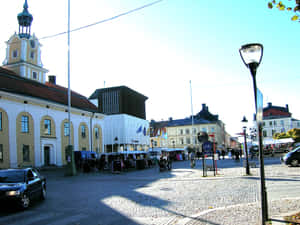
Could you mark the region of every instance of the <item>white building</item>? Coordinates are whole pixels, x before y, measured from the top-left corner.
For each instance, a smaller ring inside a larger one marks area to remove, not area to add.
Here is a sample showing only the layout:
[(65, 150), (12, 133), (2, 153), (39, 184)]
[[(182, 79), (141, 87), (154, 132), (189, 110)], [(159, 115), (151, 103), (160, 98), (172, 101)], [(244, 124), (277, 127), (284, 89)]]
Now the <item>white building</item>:
[(106, 153), (112, 152), (135, 151), (144, 151), (148, 149), (150, 141), (149, 132), (149, 122), (146, 120), (129, 115), (125, 114), (118, 114), (114, 115), (109, 115), (105, 116), (104, 121), (105, 132), (103, 136), (104, 148)]

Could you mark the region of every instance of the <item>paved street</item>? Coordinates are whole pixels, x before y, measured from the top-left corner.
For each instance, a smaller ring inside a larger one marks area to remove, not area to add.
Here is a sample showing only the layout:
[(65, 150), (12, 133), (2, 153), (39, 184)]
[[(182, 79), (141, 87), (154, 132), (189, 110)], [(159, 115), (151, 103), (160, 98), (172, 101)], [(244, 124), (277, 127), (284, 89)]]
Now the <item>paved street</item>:
[[(251, 168), (252, 177), (245, 176), (245, 170), (242, 166), (242, 162), (236, 162), (229, 159), (217, 161), (217, 165), (220, 170), (215, 178), (212, 171), (208, 171), (208, 177), (202, 177), (202, 168), (201, 161), (197, 161), (196, 168), (191, 169), (188, 162), (174, 162), (172, 172), (158, 172), (158, 168), (149, 169), (118, 174), (98, 173), (81, 174), (74, 177), (64, 177), (62, 172), (54, 171), (43, 172), (47, 178), (47, 199), (43, 202), (37, 202), (27, 211), (21, 212), (3, 207), (0, 214), (0, 225), (29, 225), (53, 224), (57, 225), (74, 224), (83, 225), (136, 224), (230, 224), (230, 218), (237, 216), (234, 212), (244, 214), (238, 211), (238, 207), (243, 206), (252, 205), (251, 209), (256, 212), (252, 215), (260, 214), (259, 203), (260, 193), (259, 182), (259, 168)], [(265, 158), (266, 180), (270, 213), (271, 217), (283, 212), (297, 209), (297, 204), (291, 199), (300, 197), (300, 167), (292, 168), (281, 165), (278, 158)], [(278, 209), (276, 201), (284, 199), (287, 203), (285, 207)], [(227, 215), (223, 209), (228, 209), (237, 207), (231, 214)], [(215, 216), (209, 218), (201, 215), (206, 215), (210, 214)], [(253, 221), (261, 221), (256, 216)], [(220, 214), (223, 220), (217, 221)]]

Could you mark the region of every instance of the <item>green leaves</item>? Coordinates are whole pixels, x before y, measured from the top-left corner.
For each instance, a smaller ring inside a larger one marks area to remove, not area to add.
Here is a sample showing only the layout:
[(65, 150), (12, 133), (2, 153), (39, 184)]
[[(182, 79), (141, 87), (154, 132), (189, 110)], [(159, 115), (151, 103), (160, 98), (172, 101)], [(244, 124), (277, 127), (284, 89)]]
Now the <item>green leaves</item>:
[(273, 8), (273, 6), (272, 2), (269, 2), (268, 4), (268, 8), (271, 9)]
[(286, 132), (280, 133), (276, 133), (273, 135), (273, 139), (291, 138), (295, 140), (295, 141), (298, 140), (296, 141), (300, 140), (300, 129), (296, 128), (294, 128)]
[[(299, 21), (300, 23), (299, 15), (297, 15), (300, 11), (300, 0), (292, 0), (296, 2), (296, 6), (293, 8), (290, 6), (287, 5), (291, 5), (291, 0), (279, 1), (273, 0), (269, 2), (268, 3), (268, 8), (271, 9), (276, 6), (276, 8), (280, 11), (286, 11), (290, 12), (292, 11), (297, 14), (292, 16), (291, 19), (293, 21)], [(287, 1), (289, 3), (286, 3)], [(283, 3), (284, 1), (285, 3)]]

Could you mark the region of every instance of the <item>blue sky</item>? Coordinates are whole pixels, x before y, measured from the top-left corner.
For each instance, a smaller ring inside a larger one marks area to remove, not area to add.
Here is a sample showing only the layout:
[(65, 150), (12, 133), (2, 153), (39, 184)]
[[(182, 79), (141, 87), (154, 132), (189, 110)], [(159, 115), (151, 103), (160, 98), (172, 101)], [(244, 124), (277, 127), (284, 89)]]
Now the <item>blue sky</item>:
[[(254, 101), (252, 81), (249, 70), (242, 63), (238, 50), (242, 44), (258, 42), (264, 45), (264, 55), (257, 73), (257, 83), (264, 96), (264, 103), (271, 102), (275, 105), (283, 106), (287, 103), (294, 118), (300, 119), (299, 68), (298, 64), (300, 23), (290, 21), (291, 13), (268, 9), (266, 0), (243, 1), (239, 0), (216, 1), (192, 0), (164, 0), (152, 6), (108, 22), (103, 23), (71, 34), (71, 88), (88, 97), (98, 88), (107, 87), (125, 85), (149, 97), (146, 103), (147, 119), (165, 120), (171, 117), (175, 119), (191, 116), (190, 79), (192, 83), (194, 115), (201, 110), (202, 103), (206, 103), (212, 113), (217, 114), (226, 125), (227, 131), (232, 135), (241, 132), (242, 126), (240, 122), (245, 114), (251, 122), (254, 112)], [(147, 0), (89, 0), (83, 1), (71, 0), (71, 28), (76, 28), (114, 16), (155, 1)], [(39, 38), (66, 31), (67, 27), (67, 0), (28, 0), (29, 10), (34, 16), (32, 31)], [(67, 86), (67, 35), (42, 40), (42, 60), (45, 68), (49, 69), (48, 75), (56, 75), (58, 85)], [(24, 0), (10, 0), (2, 4), (4, 9), (0, 16), (1, 25), (0, 42), (0, 59), (5, 60), (5, 42), (18, 28), (16, 16), (22, 9)]]

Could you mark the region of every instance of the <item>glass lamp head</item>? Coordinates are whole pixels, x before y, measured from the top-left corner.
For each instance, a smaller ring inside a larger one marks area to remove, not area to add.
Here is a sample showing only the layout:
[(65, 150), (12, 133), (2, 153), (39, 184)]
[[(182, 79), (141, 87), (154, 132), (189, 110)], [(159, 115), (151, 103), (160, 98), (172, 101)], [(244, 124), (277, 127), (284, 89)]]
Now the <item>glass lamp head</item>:
[(256, 67), (258, 67), (262, 59), (263, 53), (263, 45), (258, 43), (254, 43), (252, 44), (248, 44), (241, 46), (241, 48), (239, 50), (241, 57), (246, 67), (249, 67), (251, 65), (256, 65)]

